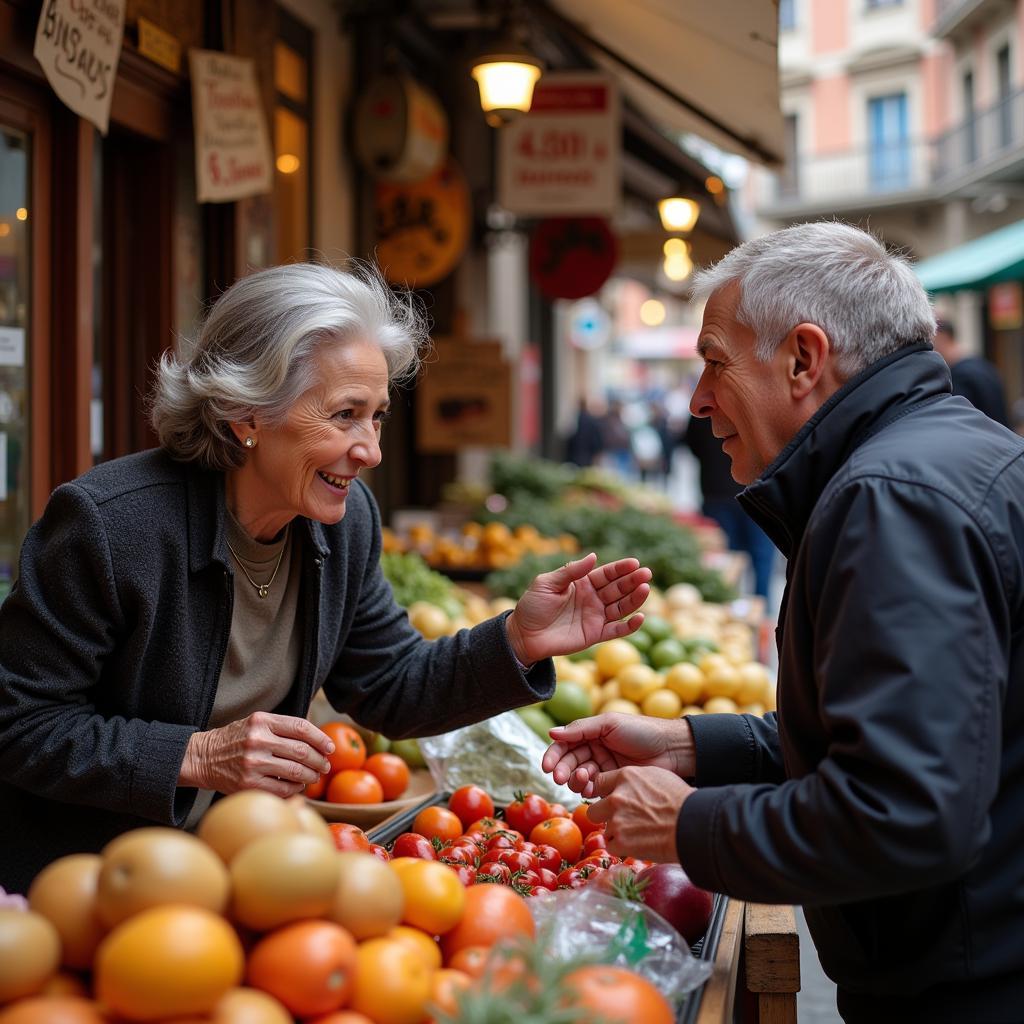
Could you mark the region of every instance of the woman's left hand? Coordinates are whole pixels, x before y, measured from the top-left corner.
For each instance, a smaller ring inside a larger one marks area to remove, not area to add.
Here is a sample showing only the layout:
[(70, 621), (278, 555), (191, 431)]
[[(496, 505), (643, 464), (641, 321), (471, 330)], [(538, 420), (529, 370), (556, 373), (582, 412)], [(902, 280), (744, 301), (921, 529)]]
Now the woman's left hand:
[(548, 657), (576, 652), (601, 641), (629, 635), (641, 626), (644, 616), (635, 613), (649, 595), (651, 570), (641, 567), (637, 559), (627, 558), (596, 567), (597, 556), (592, 553), (556, 570), (538, 575), (506, 621), (507, 634), (516, 657), (524, 664), (530, 664)]

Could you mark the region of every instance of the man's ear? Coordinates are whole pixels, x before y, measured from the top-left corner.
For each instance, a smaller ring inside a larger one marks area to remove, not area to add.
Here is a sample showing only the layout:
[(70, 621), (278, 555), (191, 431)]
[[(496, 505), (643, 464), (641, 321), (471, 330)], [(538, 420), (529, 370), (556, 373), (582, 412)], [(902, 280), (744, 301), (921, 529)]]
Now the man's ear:
[(809, 396), (817, 387), (828, 367), (831, 348), (828, 336), (818, 325), (811, 323), (801, 323), (792, 329), (784, 341), (788, 351), (789, 384), (792, 396), (799, 401)]

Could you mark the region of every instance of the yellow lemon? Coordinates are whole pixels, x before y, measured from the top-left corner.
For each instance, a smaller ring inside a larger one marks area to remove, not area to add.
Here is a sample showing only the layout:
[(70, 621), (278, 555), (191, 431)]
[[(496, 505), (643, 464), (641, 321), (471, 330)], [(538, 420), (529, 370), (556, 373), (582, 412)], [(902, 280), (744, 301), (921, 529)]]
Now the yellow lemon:
[(662, 677), (651, 667), (641, 663), (626, 665), (615, 677), (619, 685), (621, 696), (640, 705), (648, 695), (662, 687)]
[(595, 660), (598, 671), (603, 679), (608, 679), (617, 676), (626, 666), (641, 663), (642, 657), (639, 651), (625, 639), (619, 638), (604, 642), (597, 647), (595, 654)]
[(643, 701), (641, 707), (643, 714), (654, 717), (670, 719), (678, 718), (682, 709), (682, 702), (677, 694), (667, 688), (659, 688), (650, 693)]
[(695, 665), (689, 662), (680, 662), (667, 670), (664, 680), (665, 687), (678, 695), (684, 704), (693, 704), (702, 696), (705, 682), (703, 672)]
[(609, 701), (602, 706), (602, 713), (640, 714), (640, 708), (633, 702), (621, 698), (617, 698)]
[(729, 698), (722, 696), (715, 696), (704, 703), (704, 712), (713, 714), (722, 713), (736, 713), (738, 708), (735, 702)]

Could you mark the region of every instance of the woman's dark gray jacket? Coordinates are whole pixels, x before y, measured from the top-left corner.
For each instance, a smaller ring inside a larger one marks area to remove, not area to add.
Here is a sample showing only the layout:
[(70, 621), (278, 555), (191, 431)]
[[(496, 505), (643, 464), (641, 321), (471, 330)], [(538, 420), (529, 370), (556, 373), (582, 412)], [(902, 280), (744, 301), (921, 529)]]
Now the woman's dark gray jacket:
[(940, 356), (918, 345), (876, 363), (830, 398), (741, 499), (789, 559), (779, 630), (778, 717), (712, 716), (694, 717), (699, 789), (685, 803), (677, 825), (681, 862), (699, 884), (761, 902), (802, 903), (824, 969), (838, 983), (840, 1010), (848, 1020), (994, 1022), (1024, 1021), (1024, 441), (950, 393), (949, 372)]
[[(23, 544), (18, 582), (0, 611), (0, 819), (5, 825), (0, 854), (0, 886), (20, 892), (46, 863), (67, 852), (96, 850), (125, 829), (147, 824), (183, 825), (197, 791), (175, 786), (188, 738), (208, 722), (228, 640), (232, 614), (233, 574), (225, 539), (224, 477), (150, 451), (105, 463), (56, 490)], [(369, 490), (357, 480), (351, 488), (346, 516), (335, 526), (296, 520), (302, 551), (302, 621), (305, 638), (298, 677), (278, 713), (304, 717), (319, 686), (335, 708), (392, 737), (436, 734), (551, 695), (554, 686), (551, 661), (541, 662), (525, 677), (514, 659), (501, 618), (429, 644), (409, 625), (380, 569), (380, 517)]]

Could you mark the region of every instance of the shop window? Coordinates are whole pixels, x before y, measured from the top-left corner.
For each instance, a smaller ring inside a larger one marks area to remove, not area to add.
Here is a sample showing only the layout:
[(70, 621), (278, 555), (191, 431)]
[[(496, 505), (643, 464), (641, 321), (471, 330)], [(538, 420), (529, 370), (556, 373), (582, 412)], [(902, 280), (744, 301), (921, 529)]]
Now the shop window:
[(274, 195), (276, 235), (276, 262), (280, 263), (309, 258), (313, 244), (311, 211), (313, 186), (312, 167), (313, 144), (312, 135), (312, 71), (313, 33), (289, 14), (278, 9), (278, 37), (275, 44), (274, 59), (275, 98), (274, 125), (275, 164)]
[(5, 126), (0, 126), (0, 600), (7, 595), (16, 573), (18, 551), (29, 524), (30, 508), (29, 365), (30, 250), (33, 228), (30, 192), (30, 136)]

